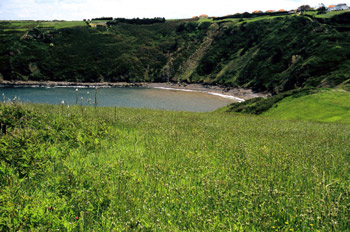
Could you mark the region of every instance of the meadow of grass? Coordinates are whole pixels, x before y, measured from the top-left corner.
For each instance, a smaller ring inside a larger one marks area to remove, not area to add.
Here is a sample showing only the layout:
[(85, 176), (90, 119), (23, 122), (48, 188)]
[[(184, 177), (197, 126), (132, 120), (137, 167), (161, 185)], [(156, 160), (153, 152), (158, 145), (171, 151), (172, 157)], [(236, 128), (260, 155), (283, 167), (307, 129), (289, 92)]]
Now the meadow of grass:
[(41, 28), (43, 27), (48, 28), (52, 28), (58, 30), (58, 29), (67, 28), (78, 26), (86, 26), (86, 23), (82, 21), (1, 21), (0, 24), (0, 29), (3, 29), (3, 31), (28, 31), (33, 29), (34, 28)]
[(81, 107), (77, 106), (28, 105), (1, 103), (0, 108), (1, 125), (7, 128), (0, 139), (0, 231), (132, 231), (289, 231), (347, 231), (350, 227), (350, 152), (348, 142), (350, 138), (350, 125), (345, 124), (290, 121), (238, 114), (174, 112), (141, 109)]
[(34, 21), (7, 21), (8, 25), (6, 26), (10, 28), (23, 29), (31, 29), (38, 25), (38, 22)]
[(86, 23), (83, 21), (49, 21), (43, 21), (38, 24), (38, 27), (52, 27), (57, 30), (59, 29), (66, 28), (74, 27), (79, 26), (86, 26)]
[(318, 14), (320, 15), (315, 14), (314, 16), (317, 18), (330, 18), (336, 15), (338, 15), (342, 14), (346, 12), (350, 12), (350, 10), (347, 10), (343, 11), (332, 11), (328, 12), (325, 14)]
[(249, 18), (243, 18), (244, 22), (253, 22), (263, 20), (272, 20), (277, 18), (281, 18), (290, 17), (290, 15), (282, 15), (277, 16), (264, 16)]
[(284, 99), (276, 104), (262, 115), (269, 117), (272, 117), (282, 119), (305, 120), (323, 122), (327, 122), (350, 123), (350, 93), (340, 89), (340, 90), (333, 89), (331, 90), (323, 90), (309, 95), (298, 97), (291, 96)]
[(286, 17), (289, 15), (284, 15), (282, 16), (261, 16), (250, 18), (241, 18), (243, 19), (237, 18), (229, 18), (217, 20), (215, 20), (212, 18), (200, 18), (196, 21), (199, 23), (204, 22), (218, 23), (225, 22), (231, 22), (240, 24), (243, 22), (253, 22), (263, 20), (272, 20), (276, 18)]
[(4, 35), (8, 35), (9, 32), (18, 33), (23, 33), (32, 29), (38, 25), (38, 23), (34, 21), (0, 21), (0, 34), (1, 36), (4, 32)]

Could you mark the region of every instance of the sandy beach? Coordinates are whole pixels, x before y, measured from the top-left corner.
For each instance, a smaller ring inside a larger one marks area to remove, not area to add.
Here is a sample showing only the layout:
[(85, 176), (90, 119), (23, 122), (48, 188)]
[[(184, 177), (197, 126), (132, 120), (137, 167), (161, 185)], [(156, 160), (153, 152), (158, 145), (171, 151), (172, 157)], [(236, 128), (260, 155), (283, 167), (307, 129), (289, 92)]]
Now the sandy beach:
[(270, 95), (267, 93), (256, 93), (249, 89), (237, 88), (224, 87), (212, 85), (200, 84), (173, 83), (148, 83), (142, 82), (138, 83), (116, 82), (117, 83), (111, 82), (89, 83), (70, 82), (36, 81), (0, 81), (0, 87), (67, 87), (88, 88), (92, 88), (96, 87), (100, 88), (121, 87), (143, 87), (163, 89), (171, 90), (176, 91), (188, 91), (206, 93), (221, 97), (228, 98), (240, 102), (253, 98), (258, 97), (266, 97)]

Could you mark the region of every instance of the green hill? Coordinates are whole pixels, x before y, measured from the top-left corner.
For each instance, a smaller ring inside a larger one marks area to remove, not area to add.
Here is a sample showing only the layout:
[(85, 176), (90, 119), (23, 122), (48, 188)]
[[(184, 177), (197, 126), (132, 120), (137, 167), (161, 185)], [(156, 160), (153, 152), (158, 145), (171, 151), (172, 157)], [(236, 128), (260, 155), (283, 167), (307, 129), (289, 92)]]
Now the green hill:
[(281, 119), (306, 120), (322, 122), (327, 122), (350, 123), (350, 93), (348, 92), (336, 90), (322, 90), (322, 91), (312, 94), (304, 96), (298, 97), (291, 96), (284, 99), (276, 104), (267, 111), (260, 115)]
[(294, 120), (302, 120), (322, 122), (350, 123), (350, 92), (346, 91), (345, 85), (333, 89), (315, 88), (306, 88), (284, 92), (267, 98), (256, 98), (240, 103), (234, 103), (226, 107), (219, 109), (220, 112), (237, 112), (247, 114), (252, 114), (259, 115), (271, 118)]
[(285, 14), (280, 16), (261, 16), (246, 18), (224, 18), (216, 20), (210, 19), (173, 20), (145, 25), (141, 21), (135, 24), (122, 21), (104, 26), (90, 27), (84, 22), (74, 22), (0, 21), (0, 78), (7, 80), (41, 80), (90, 82), (111, 81), (123, 81), (136, 82), (140, 81), (159, 82), (167, 81), (217, 84), (235, 87), (245, 87), (260, 91), (266, 90), (275, 93), (301, 87), (333, 87), (349, 79), (350, 63), (350, 44), (348, 40), (350, 33), (350, 11), (330, 17), (302, 16)]

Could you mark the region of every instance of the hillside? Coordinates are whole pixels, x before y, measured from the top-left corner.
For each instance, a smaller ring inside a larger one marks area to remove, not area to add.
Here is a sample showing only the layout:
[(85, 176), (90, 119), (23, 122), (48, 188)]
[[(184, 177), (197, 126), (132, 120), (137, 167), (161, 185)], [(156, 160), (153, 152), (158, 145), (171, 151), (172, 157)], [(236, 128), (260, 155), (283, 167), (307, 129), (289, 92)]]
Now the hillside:
[(325, 122), (350, 123), (350, 93), (344, 91), (332, 90), (323, 90), (319, 92), (305, 96), (297, 97), (292, 96), (282, 100), (273, 107), (266, 112), (262, 113), (263, 116), (282, 119), (305, 120)]
[(320, 122), (350, 123), (350, 92), (346, 91), (342, 88), (337, 88), (333, 89), (326, 89), (322, 88), (318, 89), (314, 88), (307, 88), (289, 91), (272, 96), (268, 98), (256, 98), (248, 100), (242, 103), (234, 103), (226, 107), (219, 109), (220, 112), (237, 112), (245, 114), (252, 114), (272, 118), (290, 120), (300, 120)]
[(226, 18), (218, 20), (193, 19), (189, 20), (168, 20), (164, 22), (144, 25), (121, 22), (108, 26), (90, 27), (84, 22), (72, 22), (0, 21), (0, 78), (7, 80), (43, 80), (93, 82), (107, 81), (114, 82), (122, 81), (135, 82), (143, 81), (152, 82), (166, 82), (166, 81), (216, 84), (235, 87), (251, 88), (256, 91), (268, 91), (275, 93), (301, 87), (315, 86), (332, 87), (349, 79), (350, 63), (350, 44), (348, 40), (350, 33), (350, 11), (330, 17), (321, 17), (297, 15), (265, 16), (250, 18)]
[(348, 231), (350, 224), (350, 189), (349, 124), (285, 121), (262, 117), (220, 113), (206, 113), (174, 112), (139, 109), (44, 105), (0, 103), (0, 124), (8, 129), (1, 131), (0, 144), (0, 231), (203, 231)]

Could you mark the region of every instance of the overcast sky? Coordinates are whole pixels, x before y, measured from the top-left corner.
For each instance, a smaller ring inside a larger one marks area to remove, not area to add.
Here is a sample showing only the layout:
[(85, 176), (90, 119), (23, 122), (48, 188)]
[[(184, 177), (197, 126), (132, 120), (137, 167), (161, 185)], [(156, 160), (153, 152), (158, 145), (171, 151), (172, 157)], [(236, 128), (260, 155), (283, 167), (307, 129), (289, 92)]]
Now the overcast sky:
[[(105, 16), (106, 17), (124, 17), (128, 18), (139, 17), (164, 17), (167, 19), (188, 18), (202, 14), (207, 14), (210, 16), (222, 16), (239, 12), (251, 12), (255, 10), (276, 10), (283, 9), (288, 10), (296, 8), (301, 5), (307, 4), (313, 7), (319, 4), (320, 0), (266, 0), (264, 1), (258, 0), (185, 0), (93, 0), (0, 0), (0, 20), (21, 20), (25, 19), (30, 20), (51, 20), (55, 19), (66, 20), (77, 20), (88, 19)], [(333, 4), (341, 3), (343, 2), (323, 1), (326, 6)]]

